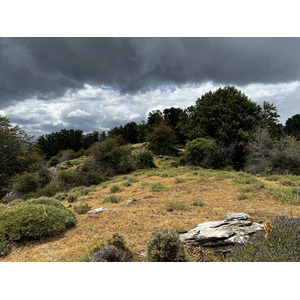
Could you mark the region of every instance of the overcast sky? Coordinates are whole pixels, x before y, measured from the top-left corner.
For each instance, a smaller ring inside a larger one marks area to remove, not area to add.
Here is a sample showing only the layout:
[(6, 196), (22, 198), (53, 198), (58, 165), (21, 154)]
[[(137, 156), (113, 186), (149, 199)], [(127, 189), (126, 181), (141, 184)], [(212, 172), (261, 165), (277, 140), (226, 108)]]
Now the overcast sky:
[(13, 124), (17, 124), (26, 129), (28, 133), (36, 136), (66, 128), (82, 129), (85, 133), (95, 130), (104, 130), (133, 121), (137, 122), (147, 119), (148, 112), (154, 109), (163, 109), (171, 106), (185, 108), (196, 103), (196, 99), (211, 90), (215, 90), (221, 86), (230, 85), (236, 86), (252, 100), (260, 104), (267, 101), (275, 104), (281, 117), (280, 121), (284, 124), (287, 118), (300, 112), (300, 38), (143, 38), (4, 38), (0, 39), (0, 114), (8, 117)]

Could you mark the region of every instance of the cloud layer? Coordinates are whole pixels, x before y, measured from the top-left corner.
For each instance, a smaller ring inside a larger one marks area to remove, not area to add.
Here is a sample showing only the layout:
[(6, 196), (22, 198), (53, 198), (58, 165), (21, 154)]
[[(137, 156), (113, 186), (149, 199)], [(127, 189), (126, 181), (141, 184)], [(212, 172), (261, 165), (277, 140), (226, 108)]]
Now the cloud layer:
[[(75, 93), (67, 93), (63, 96), (52, 101), (32, 99), (29, 99), (16, 105), (12, 105), (0, 110), (0, 115), (6, 115), (15, 124), (21, 124), (24, 129), (31, 135), (40, 136), (40, 135), (60, 130), (64, 128), (71, 129), (80, 129), (86, 132), (90, 132), (94, 130), (108, 130), (116, 126), (123, 125), (132, 121), (139, 122), (147, 119), (148, 112), (155, 109), (163, 110), (164, 108), (175, 107), (185, 108), (195, 104), (196, 99), (200, 97), (207, 92), (215, 90), (221, 86), (210, 82), (206, 82), (201, 84), (187, 84), (182, 86), (172, 85), (167, 85), (163, 88), (133, 95), (127, 94), (122, 94), (118, 91), (104, 87), (94, 87), (86, 84), (83, 89), (79, 90)], [(300, 94), (300, 81), (290, 82), (292, 83), (280, 84), (250, 84), (242, 87), (236, 86), (252, 100), (262, 105), (263, 101), (267, 101), (275, 104), (281, 117), (281, 121), (284, 125), (286, 119), (299, 112)]]
[(117, 90), (121, 95), (143, 93), (168, 85), (175, 85), (198, 84), (209, 81), (219, 84), (233, 84), (241, 86), (257, 83), (265, 84), (288, 83), (299, 80), (300, 70), (300, 38), (1, 38), (0, 43), (0, 109), (16, 102), (34, 98), (45, 100), (52, 100), (62, 96), (68, 91), (72, 93), (84, 89), (84, 85), (99, 86), (104, 85)]

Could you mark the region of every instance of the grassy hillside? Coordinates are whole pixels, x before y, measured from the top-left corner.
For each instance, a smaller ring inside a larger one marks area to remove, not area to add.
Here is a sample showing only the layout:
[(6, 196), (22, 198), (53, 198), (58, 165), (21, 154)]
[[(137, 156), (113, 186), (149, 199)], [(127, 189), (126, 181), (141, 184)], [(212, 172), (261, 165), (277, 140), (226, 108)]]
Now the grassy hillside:
[[(137, 170), (127, 175), (116, 176), (96, 186), (86, 187), (78, 187), (64, 194), (60, 193), (56, 198), (62, 199), (63, 205), (69, 208), (76, 214), (77, 226), (57, 236), (14, 246), (12, 252), (5, 257), (0, 258), (1, 261), (73, 261), (95, 243), (107, 240), (115, 233), (122, 234), (130, 249), (134, 252), (136, 261), (145, 261), (144, 253), (153, 231), (157, 229), (161, 230), (172, 229), (180, 233), (194, 228), (197, 224), (207, 221), (223, 219), (225, 214), (229, 212), (244, 212), (249, 214), (253, 221), (261, 223), (280, 215), (300, 217), (300, 198), (297, 186), (300, 181), (300, 176), (282, 176), (256, 177), (242, 172), (206, 170), (198, 167), (172, 167), (173, 158), (169, 156), (155, 156), (155, 162), (158, 168), (145, 170)], [(219, 261), (226, 260), (226, 257), (214, 255), (199, 249), (193, 250), (186, 248), (189, 261)], [(84, 202), (91, 209), (103, 207), (108, 209), (98, 214), (77, 214), (78, 209)], [(82, 163), (82, 158), (57, 165), (56, 170), (74, 168)], [(118, 203), (113, 203), (108, 201), (112, 195), (118, 196)], [(134, 203), (127, 206), (129, 198), (135, 199)]]

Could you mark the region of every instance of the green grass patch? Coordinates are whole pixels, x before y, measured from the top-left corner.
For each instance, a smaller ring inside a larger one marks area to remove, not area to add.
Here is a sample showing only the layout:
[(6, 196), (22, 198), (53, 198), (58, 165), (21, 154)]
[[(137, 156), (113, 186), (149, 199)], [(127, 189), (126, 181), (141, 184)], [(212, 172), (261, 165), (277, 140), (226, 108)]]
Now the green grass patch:
[(169, 202), (165, 203), (166, 208), (171, 208), (175, 210), (189, 210), (189, 206), (188, 206), (184, 203), (180, 201), (167, 201)]
[(292, 187), (288, 187), (290, 188), (284, 187), (286, 188), (269, 188), (267, 191), (268, 194), (274, 196), (276, 199), (277, 200), (284, 203), (290, 203), (296, 205), (300, 205), (300, 188)]
[(122, 197), (118, 195), (108, 195), (110, 196), (106, 196), (103, 200), (102, 203), (119, 203), (122, 199)]
[(149, 188), (149, 191), (155, 192), (162, 191), (168, 191), (170, 188), (167, 186), (161, 183), (152, 183)]
[(123, 190), (121, 186), (119, 185), (112, 185), (110, 189), (110, 192), (113, 193), (117, 193), (122, 191)]

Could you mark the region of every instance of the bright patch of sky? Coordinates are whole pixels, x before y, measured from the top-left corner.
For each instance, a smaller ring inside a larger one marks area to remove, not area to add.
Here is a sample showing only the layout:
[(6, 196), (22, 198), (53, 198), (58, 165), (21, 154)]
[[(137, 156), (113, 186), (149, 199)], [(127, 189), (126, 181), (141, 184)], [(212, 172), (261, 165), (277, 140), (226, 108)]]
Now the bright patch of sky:
[[(68, 91), (64, 96), (51, 101), (35, 99), (28, 99), (0, 110), (0, 114), (8, 117), (13, 124), (17, 124), (26, 129), (29, 134), (37, 137), (41, 135), (60, 130), (64, 128), (71, 129), (81, 129), (85, 132), (90, 132), (94, 130), (108, 130), (116, 126), (123, 125), (132, 121), (139, 122), (143, 120), (147, 121), (147, 116), (150, 111), (158, 109), (162, 111), (166, 108), (175, 107), (185, 108), (191, 105), (194, 105), (196, 100), (208, 91), (214, 91), (223, 85), (217, 85), (211, 82), (207, 82), (200, 84), (189, 84), (178, 86), (167, 86), (143, 93), (137, 93), (133, 95), (120, 93), (115, 89), (104, 86), (97, 87), (85, 84), (83, 89), (76, 92)], [(292, 116), (300, 111), (300, 81), (295, 81), (290, 83), (270, 84), (251, 84), (240, 87), (236, 86), (251, 99), (261, 105), (265, 101), (272, 103), (277, 107), (278, 112), (281, 116), (280, 121), (284, 124), (287, 118)]]

